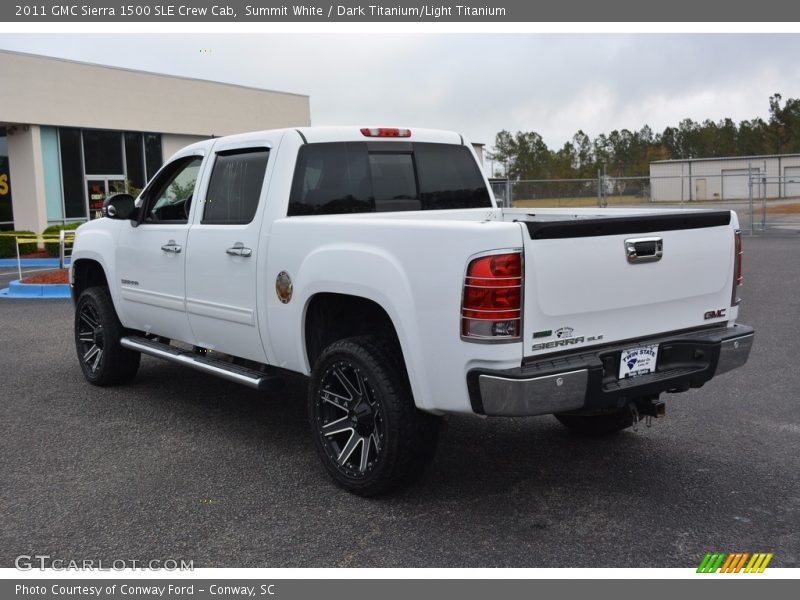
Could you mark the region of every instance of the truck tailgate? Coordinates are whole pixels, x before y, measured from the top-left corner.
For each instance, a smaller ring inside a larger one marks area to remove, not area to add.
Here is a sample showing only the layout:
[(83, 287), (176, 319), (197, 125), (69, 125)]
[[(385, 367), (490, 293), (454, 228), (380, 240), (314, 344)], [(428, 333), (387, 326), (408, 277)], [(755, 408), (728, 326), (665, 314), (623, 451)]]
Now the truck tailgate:
[(734, 238), (730, 212), (685, 212), (677, 213), (600, 217), (596, 215), (524, 220), (525, 283), (524, 288), (524, 355), (528, 357), (640, 338), (655, 334), (723, 322), (729, 319), (733, 279)]

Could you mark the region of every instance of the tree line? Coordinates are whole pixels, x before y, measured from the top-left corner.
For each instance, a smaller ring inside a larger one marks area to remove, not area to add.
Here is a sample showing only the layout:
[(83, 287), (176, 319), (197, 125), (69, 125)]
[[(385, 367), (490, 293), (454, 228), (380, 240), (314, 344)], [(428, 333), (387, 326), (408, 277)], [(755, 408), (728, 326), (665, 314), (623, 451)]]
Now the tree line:
[(662, 133), (654, 132), (647, 124), (637, 131), (625, 129), (602, 133), (593, 139), (580, 130), (558, 150), (549, 149), (539, 133), (521, 131), (514, 134), (504, 130), (496, 134), (493, 150), (486, 155), (495, 162), (493, 175), (500, 176), (506, 174), (513, 179), (554, 179), (595, 178), (604, 167), (607, 174), (616, 177), (649, 175), (649, 163), (657, 160), (771, 154), (800, 153), (800, 99), (789, 98), (784, 103), (781, 94), (776, 93), (769, 97), (769, 118), (765, 120), (759, 117), (737, 123), (728, 118), (715, 122), (708, 119), (700, 123), (686, 117), (675, 127), (666, 127)]

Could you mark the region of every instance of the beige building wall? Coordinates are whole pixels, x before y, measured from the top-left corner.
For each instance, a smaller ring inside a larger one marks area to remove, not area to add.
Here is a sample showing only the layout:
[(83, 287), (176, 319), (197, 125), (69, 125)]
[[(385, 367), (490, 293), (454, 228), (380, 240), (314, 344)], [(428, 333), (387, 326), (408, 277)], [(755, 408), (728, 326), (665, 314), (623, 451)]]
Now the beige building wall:
[(0, 88), (0, 122), (20, 123), (209, 136), (219, 136), (264, 129), (310, 125), (310, 109), (308, 96), (109, 67), (12, 52), (0, 51), (0, 68), (3, 84)]
[(178, 151), (189, 145), (209, 138), (206, 136), (194, 136), (167, 134), (162, 134), (162, 149), (164, 162), (165, 162)]
[(8, 144), (15, 228), (41, 231), (48, 225), (41, 141), (39, 126), (160, 133), (162, 142), (162, 154), (165, 161), (184, 146), (209, 137), (258, 130), (311, 125), (309, 96), (97, 65), (0, 50), (0, 126), (15, 133), (8, 135)]

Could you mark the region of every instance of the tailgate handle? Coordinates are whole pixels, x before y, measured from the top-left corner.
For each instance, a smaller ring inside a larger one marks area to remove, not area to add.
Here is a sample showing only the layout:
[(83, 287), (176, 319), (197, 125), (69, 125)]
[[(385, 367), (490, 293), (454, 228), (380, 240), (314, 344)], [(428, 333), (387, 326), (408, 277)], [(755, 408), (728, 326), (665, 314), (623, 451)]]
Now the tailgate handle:
[(647, 237), (645, 238), (631, 238), (624, 241), (626, 256), (629, 263), (635, 263), (652, 262), (660, 260), (663, 255), (663, 238), (659, 237)]

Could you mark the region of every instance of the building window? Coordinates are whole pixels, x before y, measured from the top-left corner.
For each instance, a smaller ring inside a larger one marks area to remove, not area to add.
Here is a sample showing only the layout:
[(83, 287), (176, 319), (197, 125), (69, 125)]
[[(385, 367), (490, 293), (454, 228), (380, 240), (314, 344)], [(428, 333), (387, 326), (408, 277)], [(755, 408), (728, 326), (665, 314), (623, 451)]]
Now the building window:
[(144, 133), (144, 151), (147, 176), (148, 181), (154, 176), (163, 163), (161, 136), (160, 134)]
[(72, 128), (59, 128), (58, 132), (64, 208), (63, 217), (53, 210), (49, 216), (51, 221), (77, 220), (100, 215), (99, 209), (105, 197), (115, 192), (128, 191), (137, 194), (162, 165), (161, 134)]
[(143, 143), (143, 137), (141, 133), (131, 132), (124, 133), (125, 144), (126, 178), (134, 188), (142, 190), (147, 182), (145, 174)]
[(84, 174), (82, 162), (81, 130), (72, 128), (59, 128), (59, 143), (61, 163), (64, 204), (64, 219), (74, 219), (87, 218), (87, 205), (84, 193)]
[(123, 151), (121, 133), (117, 131), (83, 130), (83, 146), (85, 171), (87, 175), (124, 175), (124, 169), (122, 157)]

